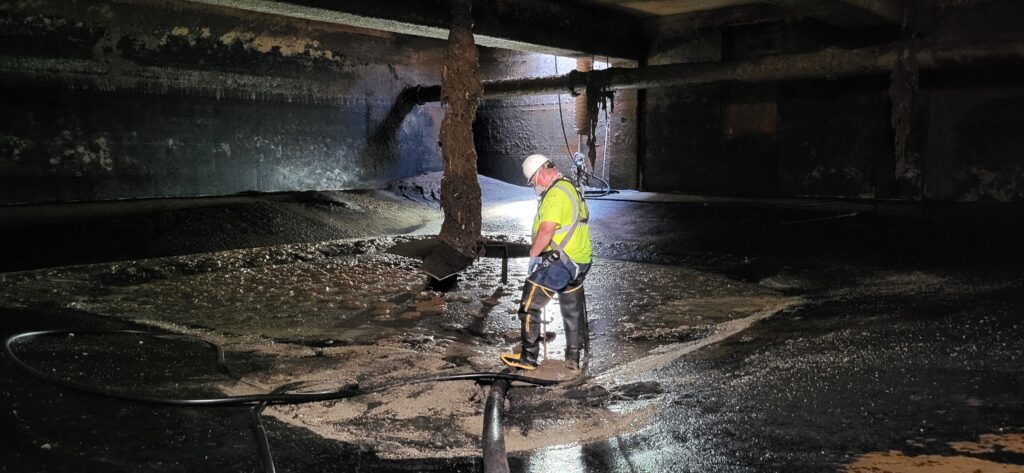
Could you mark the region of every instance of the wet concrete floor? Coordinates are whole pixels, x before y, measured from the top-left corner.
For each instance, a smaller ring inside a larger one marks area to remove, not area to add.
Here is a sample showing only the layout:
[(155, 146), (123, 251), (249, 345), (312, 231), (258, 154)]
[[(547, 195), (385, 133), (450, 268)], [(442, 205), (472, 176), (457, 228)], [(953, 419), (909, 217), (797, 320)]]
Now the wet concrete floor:
[[(588, 286), (594, 352), (587, 380), (573, 386), (511, 390), (505, 427), (513, 471), (1024, 471), (1024, 362), (1024, 284), (1012, 241), (1018, 229), (1011, 225), (978, 230), (870, 214), (817, 220), (843, 214), (788, 207), (761, 208), (609, 201), (592, 203), (599, 261)], [(405, 237), (285, 245), (156, 259), (0, 274), (0, 335), (48, 329), (79, 330), (75, 337), (52, 337), (18, 347), (25, 360), (66, 378), (142, 393), (206, 396), (258, 392), (298, 378), (320, 387), (356, 382), (363, 386), (439, 374), (499, 369), (497, 354), (514, 347), (514, 310), (524, 262), (513, 262), (510, 284), (500, 284), (498, 260), (481, 260), (444, 293), (428, 288), (411, 260), (387, 254), (386, 248)], [(0, 360), (4, 457), (0, 471), (261, 471), (247, 409), (157, 407), (112, 400), (59, 388), (26, 375)], [(269, 408), (264, 418), (278, 471), (480, 471), (479, 434), (485, 387), (467, 383), (402, 387), (363, 399)], [(137, 328), (192, 334), (222, 345), (244, 384), (218, 373), (207, 349), (192, 343), (127, 336), (89, 335), (87, 330)], [(496, 238), (520, 239), (533, 204), (504, 201), (485, 210), (485, 231)], [(561, 356), (560, 326), (555, 315), (549, 365), (556, 366)]]

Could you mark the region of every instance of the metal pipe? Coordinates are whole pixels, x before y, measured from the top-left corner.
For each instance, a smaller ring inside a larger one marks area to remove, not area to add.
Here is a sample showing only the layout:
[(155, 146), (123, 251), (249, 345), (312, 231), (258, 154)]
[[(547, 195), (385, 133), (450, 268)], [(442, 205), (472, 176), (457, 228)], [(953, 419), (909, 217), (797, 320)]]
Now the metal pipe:
[(508, 268), (509, 252), (507, 246), (503, 246), (502, 264), (501, 281), (502, 284), (508, 284)]
[(482, 436), (483, 440), (484, 473), (506, 473), (510, 472), (505, 445), (502, 420), (505, 397), (511, 383), (504, 379), (498, 379), (491, 385), (491, 389), (485, 404), (484, 420)]
[[(890, 72), (903, 55), (916, 54), (918, 67), (922, 69), (969, 65), (982, 61), (1024, 59), (1024, 41), (1006, 41), (987, 43), (956, 44), (904, 41), (885, 46), (856, 49), (840, 49), (832, 48), (809, 53), (779, 55), (740, 61), (674, 64), (632, 68), (615, 67), (587, 72), (571, 71), (565, 75), (533, 78), (489, 81), (483, 83), (483, 97), (488, 98), (561, 93), (567, 91), (574, 93), (583, 93), (588, 83), (599, 84), (609, 90), (644, 89), (723, 81), (762, 82), (789, 80), (843, 77)], [(419, 103), (434, 102), (440, 100), (440, 86), (416, 86), (415, 95)]]

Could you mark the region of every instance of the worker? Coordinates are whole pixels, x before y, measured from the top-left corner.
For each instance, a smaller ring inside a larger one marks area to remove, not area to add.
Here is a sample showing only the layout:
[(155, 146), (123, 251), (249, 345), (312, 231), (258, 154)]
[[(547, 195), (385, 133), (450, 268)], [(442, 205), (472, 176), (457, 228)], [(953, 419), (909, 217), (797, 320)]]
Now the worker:
[(539, 344), (541, 340), (541, 310), (558, 293), (566, 340), (565, 365), (568, 370), (579, 370), (581, 353), (587, 338), (586, 304), (583, 284), (592, 262), (591, 247), (588, 226), (589, 212), (578, 189), (558, 171), (553, 162), (543, 155), (535, 154), (527, 157), (522, 164), (523, 174), (539, 196), (538, 210), (533, 223), (528, 273), (518, 311), (521, 327), (522, 348), (519, 353), (503, 354), (500, 358), (507, 366), (525, 370), (535, 370), (538, 364)]

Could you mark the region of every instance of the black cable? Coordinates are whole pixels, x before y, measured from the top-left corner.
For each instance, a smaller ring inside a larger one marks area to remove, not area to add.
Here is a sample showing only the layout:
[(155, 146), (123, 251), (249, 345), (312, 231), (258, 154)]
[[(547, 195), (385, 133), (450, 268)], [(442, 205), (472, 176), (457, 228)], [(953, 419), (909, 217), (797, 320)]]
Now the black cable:
[[(264, 473), (276, 473), (276, 469), (273, 458), (266, 430), (262, 422), (262, 413), (268, 403), (262, 402), (253, 407), (251, 418), (251, 425), (260, 453), (261, 463), (263, 466)], [(290, 389), (295, 383), (290, 383), (278, 387), (271, 392), (275, 393), (282, 393)]]
[(400, 381), (362, 390), (356, 383), (335, 389), (304, 393), (279, 393), (271, 392), (266, 394), (180, 399), (133, 395), (72, 382), (37, 370), (20, 359), (13, 350), (12, 344), (20, 340), (34, 337), (78, 333), (101, 334), (129, 334), (194, 340), (215, 348), (218, 354), (218, 362), (227, 373), (231, 373), (224, 362), (223, 350), (215, 344), (187, 335), (167, 335), (150, 332), (129, 330), (107, 331), (76, 331), (50, 330), (23, 333), (10, 336), (5, 341), (4, 348), (11, 362), (20, 369), (36, 377), (60, 386), (92, 394), (130, 401), (153, 404), (179, 406), (210, 406), (225, 407), (252, 406), (264, 403), (269, 405), (305, 403), (345, 399), (384, 391), (401, 386), (431, 382), (460, 381), (464, 380), (483, 381), (507, 380), (520, 382), (536, 386), (550, 386), (558, 383), (555, 381), (497, 372), (474, 372)]
[(596, 180), (602, 184), (601, 190), (591, 191), (584, 190), (585, 196), (590, 197), (602, 197), (608, 195), (612, 193), (610, 186), (605, 180), (592, 174), (586, 173), (585, 178), (588, 182), (591, 180)]
[[(559, 383), (556, 381), (515, 375), (505, 372), (474, 372), (400, 381), (368, 389), (359, 389), (358, 385), (348, 385), (338, 389), (304, 393), (286, 393), (305, 384), (301, 382), (293, 382), (277, 387), (268, 394), (190, 399), (178, 399), (131, 395), (71, 382), (35, 369), (19, 358), (12, 347), (15, 342), (33, 337), (72, 334), (92, 334), (137, 335), (168, 339), (179, 339), (199, 342), (215, 350), (219, 369), (234, 379), (243, 379), (228, 367), (223, 350), (219, 345), (189, 335), (156, 333), (136, 330), (88, 331), (49, 330), (30, 332), (12, 335), (5, 340), (4, 349), (9, 359), (15, 366), (31, 375), (59, 386), (97, 395), (123, 400), (153, 404), (177, 406), (217, 406), (221, 407), (252, 406), (251, 417), (251, 426), (259, 451), (264, 473), (276, 473), (275, 467), (267, 433), (262, 421), (262, 413), (267, 406), (273, 404), (293, 404), (344, 399), (383, 391), (397, 387), (430, 382), (473, 380), (495, 382), (496, 388), (491, 391), (500, 391), (503, 405), (504, 393), (514, 380), (536, 386), (549, 386)], [(504, 455), (504, 441), (501, 435), (501, 418), (499, 410), (496, 424), (489, 429), (500, 433), (492, 439), (492, 443), (500, 442), (500, 450), (496, 447), (485, 449), (484, 455), (486, 464), (497, 464), (503, 459), (507, 469), (507, 459)], [(496, 458), (499, 452), (503, 458)]]
[[(561, 94), (559, 93), (557, 94), (558, 102), (558, 107), (560, 119), (560, 123), (568, 155), (572, 157), (573, 153), (569, 144), (566, 131), (564, 124), (564, 118), (563, 114), (561, 98)], [(558, 68), (558, 56), (554, 56), (555, 76), (558, 76), (559, 73)]]

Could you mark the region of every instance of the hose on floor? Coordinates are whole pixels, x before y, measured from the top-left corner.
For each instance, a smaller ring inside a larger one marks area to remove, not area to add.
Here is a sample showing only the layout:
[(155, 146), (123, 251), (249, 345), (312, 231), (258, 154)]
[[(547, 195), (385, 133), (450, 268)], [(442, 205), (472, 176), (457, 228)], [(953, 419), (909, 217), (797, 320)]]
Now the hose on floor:
[(505, 380), (498, 380), (491, 384), (491, 389), (485, 404), (483, 432), (483, 449), (484, 473), (509, 473), (509, 467), (503, 432), (503, 412), (505, 397), (510, 386), (509, 382)]
[(163, 338), (190, 339), (212, 347), (216, 351), (218, 364), (222, 371), (235, 379), (241, 379), (227, 367), (222, 349), (215, 344), (187, 335), (172, 335), (130, 330), (106, 331), (73, 331), (53, 330), (21, 333), (11, 336), (5, 341), (4, 348), (10, 360), (20, 369), (36, 377), (60, 386), (92, 394), (129, 401), (172, 406), (214, 406), (227, 407), (250, 406), (265, 402), (269, 405), (280, 404), (292, 404), (338, 400), (380, 392), (403, 386), (434, 382), (457, 381), (492, 381), (500, 379), (515, 381), (537, 386), (552, 386), (556, 381), (497, 372), (479, 372), (463, 373), (398, 381), (370, 388), (361, 388), (356, 384), (345, 385), (337, 389), (313, 392), (291, 393), (287, 392), (202, 398), (187, 398), (183, 399), (134, 395), (73, 382), (42, 372), (25, 363), (12, 349), (13, 343), (34, 337), (73, 334), (125, 334)]
[[(21, 359), (13, 349), (15, 343), (38, 337), (79, 334), (100, 335), (129, 335), (195, 341), (210, 348), (215, 352), (218, 369), (233, 379), (242, 380), (227, 364), (223, 350), (219, 345), (188, 335), (159, 333), (135, 330), (88, 331), (48, 330), (21, 333), (10, 336), (4, 341), (4, 350), (9, 360), (18, 368), (30, 375), (55, 385), (95, 395), (127, 401), (170, 406), (241, 407), (245, 406), (252, 407), (251, 427), (255, 435), (265, 473), (276, 472), (261, 415), (266, 406), (280, 404), (295, 404), (346, 399), (381, 392), (403, 386), (435, 382), (462, 381), (491, 382), (495, 385), (487, 401), (488, 409), (497, 409), (496, 413), (489, 414), (484, 430), (484, 465), (499, 465), (504, 462), (504, 470), (498, 469), (485, 471), (508, 471), (507, 460), (501, 426), (501, 410), (503, 406), (505, 393), (512, 382), (524, 383), (531, 386), (554, 386), (558, 381), (529, 377), (503, 372), (473, 372), (404, 380), (369, 388), (361, 388), (356, 384), (351, 384), (334, 389), (311, 392), (289, 392), (301, 387), (303, 383), (287, 383), (265, 394), (194, 398), (176, 398), (158, 397), (130, 394), (74, 382), (38, 370)], [(494, 458), (499, 453), (502, 459)]]

